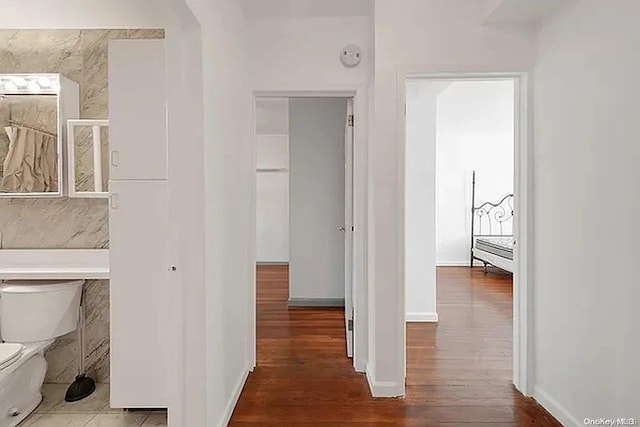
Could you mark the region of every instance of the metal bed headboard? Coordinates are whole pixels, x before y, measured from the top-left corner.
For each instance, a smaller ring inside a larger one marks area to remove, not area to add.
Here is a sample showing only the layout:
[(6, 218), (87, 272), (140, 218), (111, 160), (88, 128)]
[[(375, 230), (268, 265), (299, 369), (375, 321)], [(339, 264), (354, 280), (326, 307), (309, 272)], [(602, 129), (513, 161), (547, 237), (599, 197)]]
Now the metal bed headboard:
[[(473, 267), (473, 262), (474, 258), (473, 251), (475, 244), (475, 237), (480, 236), (508, 236), (512, 235), (513, 229), (514, 203), (514, 194), (509, 194), (503, 197), (498, 203), (486, 202), (476, 207), (476, 172), (473, 170), (472, 181), (471, 225), (471, 267)], [(478, 232), (476, 235), (476, 222), (478, 226)], [(511, 227), (508, 227), (510, 223)]]

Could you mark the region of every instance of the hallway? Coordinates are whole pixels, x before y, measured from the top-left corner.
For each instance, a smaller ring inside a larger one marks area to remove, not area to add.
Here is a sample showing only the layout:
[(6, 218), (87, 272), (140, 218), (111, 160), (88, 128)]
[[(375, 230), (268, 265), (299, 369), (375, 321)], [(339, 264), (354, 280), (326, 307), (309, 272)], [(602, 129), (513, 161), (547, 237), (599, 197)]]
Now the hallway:
[(485, 276), (480, 268), (438, 268), (438, 297), (440, 324), (409, 324), (407, 328), (407, 396), (403, 399), (371, 399), (365, 375), (355, 373), (345, 351), (343, 309), (288, 308), (288, 268), (284, 266), (260, 266), (258, 270), (258, 333), (257, 369), (250, 376), (236, 408), (230, 425), (238, 426), (365, 425), (396, 425), (429, 426), (453, 425), (520, 426), (524, 425), (553, 426), (560, 425), (540, 406), (516, 392), (511, 383), (512, 295), (511, 276), (493, 272)]

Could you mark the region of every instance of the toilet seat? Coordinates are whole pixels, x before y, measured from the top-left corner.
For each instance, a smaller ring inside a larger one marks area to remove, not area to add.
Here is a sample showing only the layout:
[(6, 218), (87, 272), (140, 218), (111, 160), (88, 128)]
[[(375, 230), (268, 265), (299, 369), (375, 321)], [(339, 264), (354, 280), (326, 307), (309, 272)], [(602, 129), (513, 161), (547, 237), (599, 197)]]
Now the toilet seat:
[(0, 343), (0, 371), (10, 366), (18, 360), (19, 360), (24, 348), (23, 344), (13, 343)]

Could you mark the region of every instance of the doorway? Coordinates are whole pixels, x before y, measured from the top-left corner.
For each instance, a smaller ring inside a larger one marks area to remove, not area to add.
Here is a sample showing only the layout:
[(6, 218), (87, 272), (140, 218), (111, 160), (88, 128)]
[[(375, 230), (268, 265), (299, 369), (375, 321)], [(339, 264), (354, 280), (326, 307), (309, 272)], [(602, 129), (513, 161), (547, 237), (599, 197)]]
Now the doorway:
[[(256, 98), (255, 109), (256, 175), (257, 307), (257, 367), (274, 363), (270, 357), (279, 347), (292, 345), (305, 350), (315, 333), (313, 329), (324, 328), (332, 338), (325, 351), (339, 343), (343, 357), (353, 356), (353, 306), (352, 302), (353, 226), (353, 98), (335, 97), (260, 96)], [(285, 336), (281, 334), (284, 330), (292, 331), (292, 325), (299, 322), (306, 325)], [(270, 319), (287, 313), (287, 322), (272, 323)], [(282, 340), (265, 339), (277, 334)], [(339, 328), (334, 328), (337, 319)], [(305, 358), (304, 351), (299, 356)]]
[[(442, 332), (448, 330), (448, 339), (455, 339), (451, 334), (486, 306), (496, 309), (487, 319), (500, 323), (501, 337), (494, 337), (505, 349), (487, 348), (487, 354), (496, 351), (504, 356), (499, 371), (527, 395), (527, 352), (528, 348), (527, 321), (529, 303), (527, 285), (529, 232), (527, 209), (529, 202), (528, 182), (527, 85), (526, 74), (476, 73), (453, 73), (408, 75), (402, 82), (401, 93), (406, 94), (406, 119), (402, 133), (406, 139), (404, 165), (405, 291), (404, 320), (409, 323), (405, 331), (405, 351), (413, 346), (405, 356), (409, 367), (406, 372), (409, 379), (417, 348), (430, 343), (420, 341), (422, 329), (429, 329), (428, 339), (446, 347)], [(481, 357), (480, 344), (475, 349), (469, 331), (462, 331), (458, 338), (475, 357)], [(433, 322), (426, 327), (414, 322)], [(458, 311), (466, 305), (466, 313)], [(479, 332), (479, 339), (488, 339)]]

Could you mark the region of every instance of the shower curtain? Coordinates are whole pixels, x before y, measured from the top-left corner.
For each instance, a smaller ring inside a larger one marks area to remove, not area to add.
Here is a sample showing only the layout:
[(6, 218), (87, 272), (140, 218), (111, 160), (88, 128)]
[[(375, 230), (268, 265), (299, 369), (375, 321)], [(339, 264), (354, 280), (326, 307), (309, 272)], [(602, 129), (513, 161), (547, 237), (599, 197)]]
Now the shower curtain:
[(22, 127), (14, 127), (12, 132), (8, 132), (10, 139), (10, 148), (3, 164), (3, 176), (0, 185), (0, 192), (22, 193), (41, 192), (58, 192), (57, 155), (57, 137), (36, 130)]

